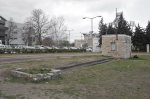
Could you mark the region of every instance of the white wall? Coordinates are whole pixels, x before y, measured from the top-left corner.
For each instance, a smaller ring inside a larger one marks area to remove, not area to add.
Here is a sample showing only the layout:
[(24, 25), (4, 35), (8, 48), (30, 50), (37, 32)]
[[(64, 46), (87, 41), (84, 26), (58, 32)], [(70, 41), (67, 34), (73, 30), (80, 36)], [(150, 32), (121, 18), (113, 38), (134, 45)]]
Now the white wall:
[(95, 38), (97, 37), (93, 38), (93, 52), (100, 52), (99, 42), (99, 38)]
[[(24, 45), (25, 43), (24, 44), (22, 33), (23, 35), (23, 29), (24, 25), (20, 23), (14, 23), (17, 25), (17, 29), (15, 30), (18, 32), (14, 33), (13, 38), (17, 38), (16, 39), (12, 39), (10, 42), (10, 45)], [(8, 27), (9, 21), (6, 21), (6, 27)]]

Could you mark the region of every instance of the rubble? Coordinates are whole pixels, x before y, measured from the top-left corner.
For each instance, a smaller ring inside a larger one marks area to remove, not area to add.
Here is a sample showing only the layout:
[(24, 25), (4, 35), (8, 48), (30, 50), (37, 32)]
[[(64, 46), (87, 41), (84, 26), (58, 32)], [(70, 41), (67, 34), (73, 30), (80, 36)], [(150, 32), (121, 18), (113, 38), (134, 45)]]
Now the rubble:
[(20, 68), (18, 68), (14, 70), (11, 70), (11, 75), (14, 77), (20, 78), (24, 78), (32, 81), (37, 81), (50, 80), (59, 78), (61, 74), (61, 70), (55, 69), (41, 69), (44, 70), (49, 70), (49, 72), (47, 73), (40, 73), (32, 74), (25, 71), (27, 70)]

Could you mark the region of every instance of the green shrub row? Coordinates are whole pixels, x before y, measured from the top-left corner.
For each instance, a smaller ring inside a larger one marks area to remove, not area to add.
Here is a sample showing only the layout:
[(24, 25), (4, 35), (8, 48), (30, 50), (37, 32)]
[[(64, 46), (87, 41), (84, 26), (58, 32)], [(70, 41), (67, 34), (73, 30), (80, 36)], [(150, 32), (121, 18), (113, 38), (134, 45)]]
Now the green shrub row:
[(0, 52), (1, 54), (6, 53), (58, 53), (71, 52), (84, 52), (87, 50), (83, 49), (0, 49)]

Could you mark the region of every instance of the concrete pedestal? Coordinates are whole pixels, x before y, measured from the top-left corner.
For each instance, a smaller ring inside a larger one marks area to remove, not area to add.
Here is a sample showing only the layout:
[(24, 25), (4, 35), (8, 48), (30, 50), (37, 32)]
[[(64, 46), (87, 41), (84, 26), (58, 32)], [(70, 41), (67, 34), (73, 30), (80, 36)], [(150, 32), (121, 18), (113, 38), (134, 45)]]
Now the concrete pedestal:
[(149, 44), (146, 45), (147, 49), (147, 53), (149, 53), (150, 52), (149, 48)]

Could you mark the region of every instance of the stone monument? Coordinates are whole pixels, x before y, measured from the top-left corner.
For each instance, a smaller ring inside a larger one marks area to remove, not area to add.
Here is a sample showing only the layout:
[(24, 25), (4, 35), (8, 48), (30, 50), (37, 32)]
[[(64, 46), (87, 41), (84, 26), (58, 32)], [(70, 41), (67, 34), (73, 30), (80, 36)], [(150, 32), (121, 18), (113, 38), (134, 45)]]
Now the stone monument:
[(102, 35), (102, 47), (101, 45), (102, 50), (102, 54), (104, 55), (111, 56), (119, 58), (130, 58), (131, 56), (131, 37), (127, 35), (121, 34), (116, 34), (118, 35), (113, 34), (111, 35)]

